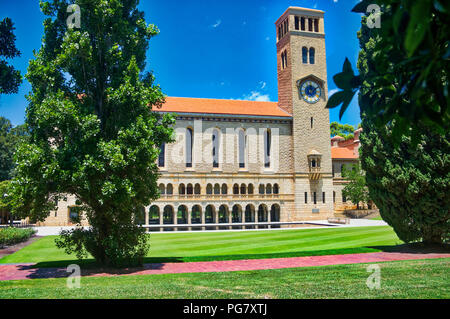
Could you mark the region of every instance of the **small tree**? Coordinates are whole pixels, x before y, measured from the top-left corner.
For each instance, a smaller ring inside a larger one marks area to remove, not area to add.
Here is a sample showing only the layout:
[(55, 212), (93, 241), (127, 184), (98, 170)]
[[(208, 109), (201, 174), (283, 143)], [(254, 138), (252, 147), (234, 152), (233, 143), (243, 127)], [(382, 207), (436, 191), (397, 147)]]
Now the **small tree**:
[(17, 165), (15, 178), (12, 183), (13, 210), (20, 216), (29, 216), (32, 221), (43, 221), (55, 207), (55, 202), (68, 194), (76, 196), (79, 209), (83, 212), (91, 227), (87, 230), (80, 227), (74, 230), (63, 232), (56, 245), (69, 253), (76, 253), (79, 258), (85, 257), (88, 252), (101, 264), (116, 266), (140, 264), (149, 248), (148, 237), (143, 229), (134, 223), (135, 214), (159, 196), (157, 184), (158, 170), (156, 163), (159, 152), (159, 146), (172, 140), (174, 117), (151, 111), (153, 107), (158, 107), (165, 100), (151, 73), (143, 73), (148, 42), (158, 31), (155, 26), (146, 24), (143, 13), (137, 9), (138, 0), (76, 0), (75, 4), (81, 8), (81, 28), (71, 28), (65, 23), (68, 17), (67, 8), (73, 1), (53, 0), (40, 3), (41, 9), (48, 17), (44, 22), (43, 45), (29, 65), (27, 77), (32, 86), (26, 120), (30, 133), (29, 141), (21, 145), (16, 155)]
[(348, 180), (348, 185), (347, 183), (343, 190), (343, 195), (350, 199), (354, 203), (356, 203), (357, 209), (361, 209), (360, 208), (359, 202), (366, 203), (369, 201), (369, 197), (368, 190), (366, 184), (365, 173), (361, 168), (359, 163), (353, 164), (349, 167), (343, 166), (342, 173), (342, 177)]

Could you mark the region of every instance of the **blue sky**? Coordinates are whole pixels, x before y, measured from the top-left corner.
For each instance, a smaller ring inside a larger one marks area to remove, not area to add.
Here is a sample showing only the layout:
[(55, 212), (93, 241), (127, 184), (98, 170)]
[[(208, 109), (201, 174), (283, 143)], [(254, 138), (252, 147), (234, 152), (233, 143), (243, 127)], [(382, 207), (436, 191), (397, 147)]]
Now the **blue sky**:
[[(298, 6), (319, 9), (325, 11), (325, 24), (328, 85), (330, 92), (336, 88), (332, 79), (333, 75), (341, 71), (344, 60), (347, 56), (355, 67), (359, 49), (356, 33), (360, 27), (360, 15), (351, 12), (352, 8), (359, 0), (235, 0), (173, 1), (141, 0), (140, 9), (145, 12), (146, 22), (158, 25), (161, 34), (151, 39), (147, 57), (147, 69), (153, 70), (157, 81), (161, 86), (164, 93), (169, 96), (235, 99), (251, 99), (277, 101), (276, 47), (275, 42), (276, 33), (274, 22), (289, 6)], [(39, 8), (39, 0), (20, 0), (14, 1), (0, 0), (0, 19), (10, 17), (15, 24), (16, 44), (23, 56), (9, 61), (25, 75), (29, 60), (33, 58), (33, 51), (40, 48), (43, 31), (42, 21), (44, 17)], [(18, 94), (0, 96), (0, 115), (10, 119), (14, 125), (24, 123), (27, 101), (24, 96), (32, 90), (26, 79), (21, 86)], [(358, 105), (355, 97), (341, 122), (355, 125), (360, 122)], [(330, 121), (339, 121), (338, 109), (330, 110)]]

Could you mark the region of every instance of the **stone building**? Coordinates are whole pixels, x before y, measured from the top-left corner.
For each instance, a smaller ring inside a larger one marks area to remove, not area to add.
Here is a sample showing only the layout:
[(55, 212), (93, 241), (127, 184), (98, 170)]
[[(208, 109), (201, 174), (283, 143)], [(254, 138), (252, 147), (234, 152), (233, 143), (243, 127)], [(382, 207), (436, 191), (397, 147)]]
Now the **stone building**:
[[(161, 175), (159, 181), (161, 197), (142, 212), (138, 222), (148, 225), (165, 225), (167, 229), (261, 228), (270, 226), (261, 223), (298, 221), (324, 219), (333, 216), (335, 211), (345, 208), (341, 192), (345, 181), (340, 177), (341, 166), (358, 160), (359, 130), (352, 142), (342, 141), (337, 137), (330, 140), (329, 111), (325, 107), (328, 96), (326, 65), (324, 11), (295, 7), (289, 7), (276, 22), (277, 38), (276, 46), (278, 83), (278, 102), (264, 102), (194, 98), (167, 97), (165, 105), (154, 111), (176, 113), (176, 142), (162, 146), (158, 163)], [(43, 224), (50, 225), (70, 225), (70, 214), (76, 214), (74, 198), (69, 196)], [(275, 224), (270, 227), (281, 227)]]

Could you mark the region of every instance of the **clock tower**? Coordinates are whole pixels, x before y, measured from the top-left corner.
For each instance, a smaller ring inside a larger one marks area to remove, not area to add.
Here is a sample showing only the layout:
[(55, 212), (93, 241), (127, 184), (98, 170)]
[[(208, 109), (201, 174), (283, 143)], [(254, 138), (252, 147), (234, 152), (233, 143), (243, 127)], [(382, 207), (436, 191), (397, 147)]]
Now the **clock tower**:
[(295, 204), (291, 216), (291, 220), (301, 220), (306, 218), (317, 219), (323, 219), (333, 215), (333, 188), (329, 118), (329, 111), (325, 107), (327, 99), (327, 80), (324, 23), (324, 11), (290, 6), (276, 22), (277, 41), (278, 106), (293, 115), (292, 127), (293, 149), (293, 165), (295, 185)]

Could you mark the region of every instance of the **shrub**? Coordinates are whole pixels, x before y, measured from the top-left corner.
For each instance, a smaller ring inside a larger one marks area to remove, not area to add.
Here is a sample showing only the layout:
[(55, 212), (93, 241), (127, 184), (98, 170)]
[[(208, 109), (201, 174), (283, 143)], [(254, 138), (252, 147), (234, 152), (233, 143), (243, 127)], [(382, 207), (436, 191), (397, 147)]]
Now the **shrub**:
[(34, 229), (30, 228), (21, 229), (12, 227), (8, 227), (6, 228), (0, 229), (0, 248), (1, 248), (8, 245), (12, 245), (23, 242), (27, 241), (30, 237), (34, 235), (36, 232)]

